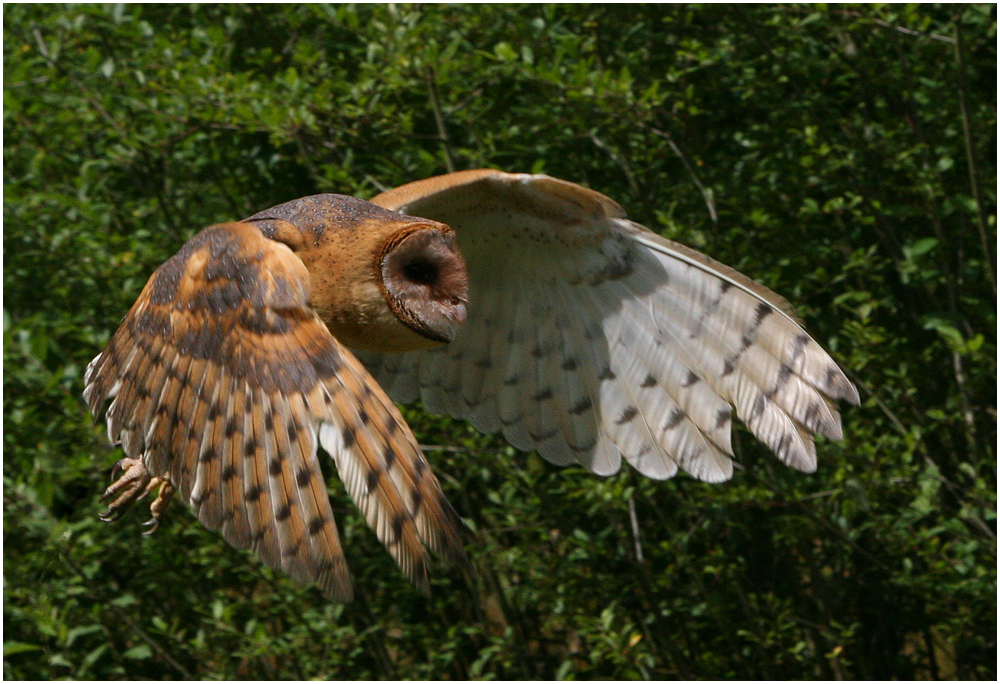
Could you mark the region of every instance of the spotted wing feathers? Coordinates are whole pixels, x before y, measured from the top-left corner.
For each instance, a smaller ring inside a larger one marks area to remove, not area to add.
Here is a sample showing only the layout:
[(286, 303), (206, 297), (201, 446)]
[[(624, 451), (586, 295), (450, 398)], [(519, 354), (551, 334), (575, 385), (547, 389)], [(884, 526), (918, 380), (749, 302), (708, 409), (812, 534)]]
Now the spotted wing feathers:
[(205, 229), (154, 274), (105, 350), (87, 368), (85, 397), (96, 416), (107, 398), (114, 398), (107, 412), (109, 437), (132, 457), (141, 458), (153, 476), (167, 476), (208, 529), (217, 530), (236, 548), (252, 548), (268, 566), (284, 570), (299, 581), (316, 583), (324, 593), (338, 600), (349, 600), (353, 590), (317, 455), (318, 443), (332, 455), (350, 494), (408, 576), (421, 587), (427, 587), (428, 547), (460, 558), (459, 523), (397, 409), (348, 350), (336, 340), (308, 306), (310, 278), (305, 266), (286, 245), (265, 238), (252, 223), (231, 223)]
[(838, 440), (842, 435), (835, 400), (859, 401), (856, 391), (830, 357), (802, 329), (786, 301), (736, 271), (625, 219), (621, 207), (600, 194), (557, 179), (484, 170), (458, 173), (403, 186), (373, 200), (388, 208), (449, 223), (456, 231), (471, 276), (468, 321), (448, 348), (392, 356), (362, 355), (362, 359), (389, 394), (401, 402), (421, 398), (429, 410), (467, 419), (484, 432), (501, 432), (517, 448), (536, 451), (556, 464), (578, 463), (602, 475), (618, 471), (622, 457), (649, 477), (668, 478), (681, 469), (706, 482), (730, 478), (732, 411), (788, 465), (807, 472), (816, 469), (814, 432)]

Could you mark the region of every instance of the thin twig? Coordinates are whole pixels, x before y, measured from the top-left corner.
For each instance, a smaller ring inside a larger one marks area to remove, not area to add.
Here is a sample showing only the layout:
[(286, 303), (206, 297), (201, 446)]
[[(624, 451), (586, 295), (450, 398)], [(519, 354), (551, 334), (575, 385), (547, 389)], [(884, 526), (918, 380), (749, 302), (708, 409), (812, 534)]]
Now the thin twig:
[(642, 193), (637, 181), (626, 160), (619, 154), (604, 142), (592, 131), (588, 134), (590, 138), (598, 148), (607, 153), (611, 158), (622, 170), (632, 190), (638, 197), (642, 197)]
[(669, 146), (680, 159), (691, 176), (693, 181), (701, 193), (705, 202), (711, 219), (714, 224), (718, 222), (717, 214), (711, 191), (703, 185), (694, 169), (682, 151), (669, 134), (653, 127), (647, 126), (641, 124), (654, 134), (667, 140)]
[(897, 31), (901, 33), (918, 37), (923, 37), (948, 43), (956, 43), (955, 39), (945, 36), (936, 34), (932, 34), (919, 31), (892, 24), (883, 20), (871, 18), (872, 22), (879, 26)]
[(449, 173), (455, 172), (455, 168), (451, 153), (450, 144), (445, 123), (445, 119), (440, 106), (433, 68), (428, 66), (426, 73), (431, 103), (435, 117), (438, 131), (438, 136), (442, 144), (445, 156), (446, 166)]
[(955, 52), (958, 71), (958, 90), (960, 111), (962, 122), (966, 155), (968, 164), (970, 184), (976, 208), (976, 214), (980, 240), (984, 258), (984, 269), (992, 288), (995, 301), (997, 295), (996, 282), (994, 273), (995, 269), (990, 251), (975, 162), (972, 147), (971, 127), (966, 104), (966, 73), (963, 55), (963, 46), (960, 28), (960, 22), (956, 18), (955, 25)]
[(642, 563), (644, 558), (638, 520), (635, 507), (634, 498), (630, 493), (628, 499), (628, 503), (632, 534), (634, 541), (636, 557), (638, 562)]

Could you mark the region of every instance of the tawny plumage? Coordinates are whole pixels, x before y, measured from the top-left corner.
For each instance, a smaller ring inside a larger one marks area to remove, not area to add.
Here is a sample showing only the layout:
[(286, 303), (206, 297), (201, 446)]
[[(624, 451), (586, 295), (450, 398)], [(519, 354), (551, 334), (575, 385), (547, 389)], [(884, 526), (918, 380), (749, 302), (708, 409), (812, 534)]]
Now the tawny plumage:
[(731, 269), (628, 220), (619, 205), (596, 192), (553, 178), (483, 170), (456, 173), (402, 186), (369, 202), (333, 195), (310, 196), (201, 233), (155, 273), (105, 350), (88, 367), (85, 395), (95, 415), (106, 398), (115, 397), (107, 413), (109, 436), (125, 450), (122, 477), (107, 490), (111, 520), (147, 491), (160, 490), (153, 507), (155, 524), (174, 489), (204, 523), (239, 548), (252, 547), (266, 563), (345, 601), (352, 588), (317, 459), (317, 444), (332, 456), (351, 496), (409, 578), (427, 587), (427, 548), (462, 559), (459, 522), (393, 402), (421, 399), (428, 410), (465, 419), (557, 464), (579, 463), (601, 475), (618, 471), (622, 458), (650, 478), (670, 478), (680, 469), (712, 483), (730, 478), (732, 411), (788, 465), (809, 472), (817, 467), (813, 434), (842, 438), (837, 399), (858, 403), (858, 393), (829, 356), (805, 333), (786, 300)]
[[(112, 518), (160, 480), (167, 480), (210, 530), (219, 530), (235, 548), (251, 548), (271, 567), (280, 568), (302, 582), (314, 582), (333, 599), (349, 600), (352, 589), (317, 456), (317, 443), (331, 454), (352, 498), (411, 580), (427, 588), (427, 547), (460, 559), (459, 523), (396, 407), (331, 331), (375, 349), (423, 348), (447, 339), (464, 319), (465, 272), (449, 228), (429, 221), (402, 217), (356, 199), (327, 195), (290, 202), (241, 222), (213, 226), (198, 234), (154, 274), (106, 348), (87, 368), (85, 397), (96, 415), (106, 397), (115, 397), (107, 413), (109, 437), (126, 451), (123, 477), (109, 488)], [(382, 276), (405, 281), (407, 269), (416, 269), (419, 280), (397, 297)], [(392, 313), (424, 288), (423, 315)], [(329, 329), (315, 311), (324, 311)]]

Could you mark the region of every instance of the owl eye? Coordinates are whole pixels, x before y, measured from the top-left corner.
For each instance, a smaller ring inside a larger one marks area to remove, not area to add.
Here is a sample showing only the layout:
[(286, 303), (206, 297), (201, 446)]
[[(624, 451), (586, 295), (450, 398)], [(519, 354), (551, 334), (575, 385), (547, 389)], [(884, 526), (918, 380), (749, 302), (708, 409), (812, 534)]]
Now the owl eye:
[(402, 266), (402, 271), (407, 279), (417, 284), (431, 286), (436, 284), (440, 275), (440, 270), (437, 264), (423, 258), (417, 258)]

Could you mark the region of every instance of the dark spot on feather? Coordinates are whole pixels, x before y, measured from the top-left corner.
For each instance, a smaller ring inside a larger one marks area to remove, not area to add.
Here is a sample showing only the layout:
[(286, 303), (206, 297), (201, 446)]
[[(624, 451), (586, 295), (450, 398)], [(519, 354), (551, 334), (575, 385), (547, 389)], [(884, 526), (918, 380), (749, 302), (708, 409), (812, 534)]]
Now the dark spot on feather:
[(791, 444), (792, 438), (789, 433), (784, 433), (775, 450), (776, 454), (782, 457), (786, 457), (788, 453)]
[(732, 287), (732, 284), (728, 281), (722, 280), (720, 288), (720, 292), (724, 294), (725, 293)]
[(296, 471), (296, 482), (299, 487), (305, 487), (309, 485), (311, 481), (312, 475), (311, 471), (307, 468), (303, 467)]
[(230, 465), (223, 470), (222, 475), (222, 481), (227, 482), (231, 481), (237, 474), (237, 470), (234, 466)]
[(577, 445), (570, 443), (567, 445), (576, 453), (586, 453), (591, 451), (595, 447), (597, 440), (592, 438), (591, 440), (581, 445)]
[(415, 475), (417, 475), (417, 481), (422, 480), (424, 473), (427, 468), (427, 464), (422, 455), (415, 459), (414, 464)]
[(636, 454), (632, 458), (637, 460), (648, 454), (652, 451), (652, 446), (647, 443), (645, 443)]
[(287, 549), (282, 549), (282, 556), (286, 558), (296, 556), (301, 548), (303, 541), (302, 539), (296, 539), (294, 543)]
[(388, 436), (395, 435), (399, 430), (399, 424), (395, 418), (391, 415), (387, 417), (386, 424), (386, 432)]
[(285, 503), (276, 511), (275, 516), (276, 521), (280, 523), (288, 519), (291, 515), (291, 508), (289, 504)]
[(648, 388), (657, 385), (657, 379), (650, 374), (648, 374), (639, 387), (644, 388)]
[(353, 429), (349, 426), (345, 426), (342, 430), (342, 435), (344, 446), (344, 448), (350, 448), (354, 445), (355, 441), (355, 435)]
[(763, 413), (766, 403), (766, 397), (761, 393), (758, 394), (752, 406), (749, 418), (751, 421), (756, 419)]
[(533, 396), (533, 400), (537, 402), (541, 402), (553, 398), (553, 393), (551, 388), (545, 388), (537, 393)]
[(541, 345), (535, 345), (530, 352), (532, 357), (537, 358), (541, 358), (545, 355), (545, 351)]
[(245, 492), (244, 498), (247, 503), (257, 502), (260, 498), (263, 492), (263, 488), (259, 485), (254, 485)]
[(514, 375), (504, 379), (503, 384), (507, 386), (513, 386), (519, 384), (520, 380), (518, 375)]
[(561, 366), (563, 370), (570, 371), (576, 370), (577, 366), (577, 361), (572, 357), (567, 357), (563, 362)]
[(177, 346), (179, 352), (197, 359), (216, 359), (225, 344), (225, 335), (218, 325), (203, 323), (187, 329)]
[(506, 427), (517, 424), (522, 421), (524, 417), (523, 413), (518, 412), (513, 418), (507, 419), (501, 416), (501, 426)]
[(216, 458), (218, 454), (214, 447), (209, 446), (204, 452), (202, 452), (198, 460), (203, 463), (208, 463), (212, 461)]
[(293, 417), (287, 421), (286, 426), (289, 442), (296, 442), (298, 438), (299, 426)]
[(534, 433), (529, 431), (529, 435), (534, 441), (539, 442), (543, 442), (557, 435), (559, 431), (557, 427), (553, 429), (543, 433)]
[(727, 376), (732, 373), (735, 369), (733, 362), (728, 359), (724, 361), (722, 377)]
[(769, 315), (773, 313), (773, 308), (765, 302), (759, 302), (755, 311), (755, 316), (754, 327), (759, 326), (764, 319)]
[(262, 309), (243, 307), (239, 312), (237, 319), (238, 325), (246, 331), (255, 335), (280, 335), (289, 333), (296, 327), (296, 323), (288, 315), (273, 309)]
[(327, 523), (326, 518), (322, 516), (316, 516), (311, 519), (308, 524), (308, 531), (311, 537), (320, 533), (325, 527)]
[(380, 477), (380, 472), (376, 470), (369, 470), (366, 476), (366, 484), (367, 492), (370, 494), (377, 488)]
[(825, 385), (832, 393), (836, 393), (836, 391), (839, 387), (840, 383), (840, 371), (835, 365), (828, 368), (825, 377)]
[(791, 368), (786, 365), (782, 364), (777, 377), (775, 384), (765, 395), (768, 400), (773, 399), (778, 392), (787, 384), (788, 380), (792, 373)]
[(616, 420), (616, 424), (621, 425), (629, 422), (634, 419), (638, 412), (637, 408), (633, 406), (628, 406), (622, 413), (620, 417)]
[(227, 281), (197, 292), (188, 302), (188, 309), (196, 311), (208, 309), (212, 313), (218, 315), (224, 314), (234, 310), (242, 304), (243, 298), (237, 282)]
[(391, 526), (392, 534), (391, 543), (398, 543), (401, 537), (405, 521), (402, 516), (396, 516), (393, 521)]
[(592, 408), (592, 401), (589, 397), (585, 397), (578, 402), (570, 409), (570, 413), (574, 415), (579, 415)]
[(796, 360), (802, 353), (810, 340), (809, 336), (805, 334), (801, 334), (796, 336), (793, 342), (792, 361)]
[(601, 381), (613, 380), (616, 379), (616, 375), (609, 367), (605, 367), (602, 371), (598, 378)]
[(493, 365), (492, 361), (489, 357), (485, 357), (476, 361), (474, 365), (482, 369), (491, 369)]
[(337, 351), (332, 348), (327, 348), (322, 353), (313, 357), (312, 362), (319, 379), (327, 379), (332, 377), (339, 373), (343, 364)]
[(689, 387), (695, 384), (700, 381), (700, 377), (692, 371), (688, 371), (688, 373), (682, 385), (684, 387)]
[(248, 413), (252, 412), (253, 408), (253, 399), (251, 394), (247, 394), (245, 397), (245, 412)]
[(669, 431), (679, 426), (686, 416), (685, 412), (679, 408), (672, 409), (672, 411), (663, 427), (663, 432)]
[(741, 345), (740, 352), (744, 351), (751, 346), (752, 346), (753, 342), (750, 338), (745, 335), (741, 336)]
[(423, 501), (423, 495), (418, 489), (413, 489), (411, 492), (411, 504), (410, 508), (414, 515), (419, 511), (422, 505)]
[(280, 475), (282, 471), (282, 459), (280, 455), (271, 459), (269, 463), (269, 475), (276, 477)]
[(224, 525), (231, 522), (235, 517), (235, 511), (232, 509), (228, 509), (223, 512), (221, 517), (220, 522)]
[(264, 423), (266, 431), (272, 432), (274, 428), (274, 415), (273, 411), (269, 408), (266, 412), (264, 418)]
[(730, 407), (724, 407), (726, 408), (719, 409), (716, 417), (715, 430), (718, 430), (731, 423), (732, 413)]
[(370, 416), (364, 408), (360, 408), (358, 411), (359, 418), (362, 425), (367, 425), (370, 421)]
[(213, 422), (220, 415), (221, 411), (220, 407), (216, 404), (212, 404), (209, 411), (207, 418), (208, 422)]
[(387, 444), (383, 452), (383, 462), (384, 468), (388, 471), (396, 463), (397, 456), (391, 445)]
[(225, 438), (231, 438), (235, 433), (237, 428), (235, 418), (231, 415), (227, 420), (225, 428)]
[(244, 448), (244, 453), (246, 457), (252, 457), (256, 455), (258, 444), (257, 440), (252, 438), (246, 441)]

